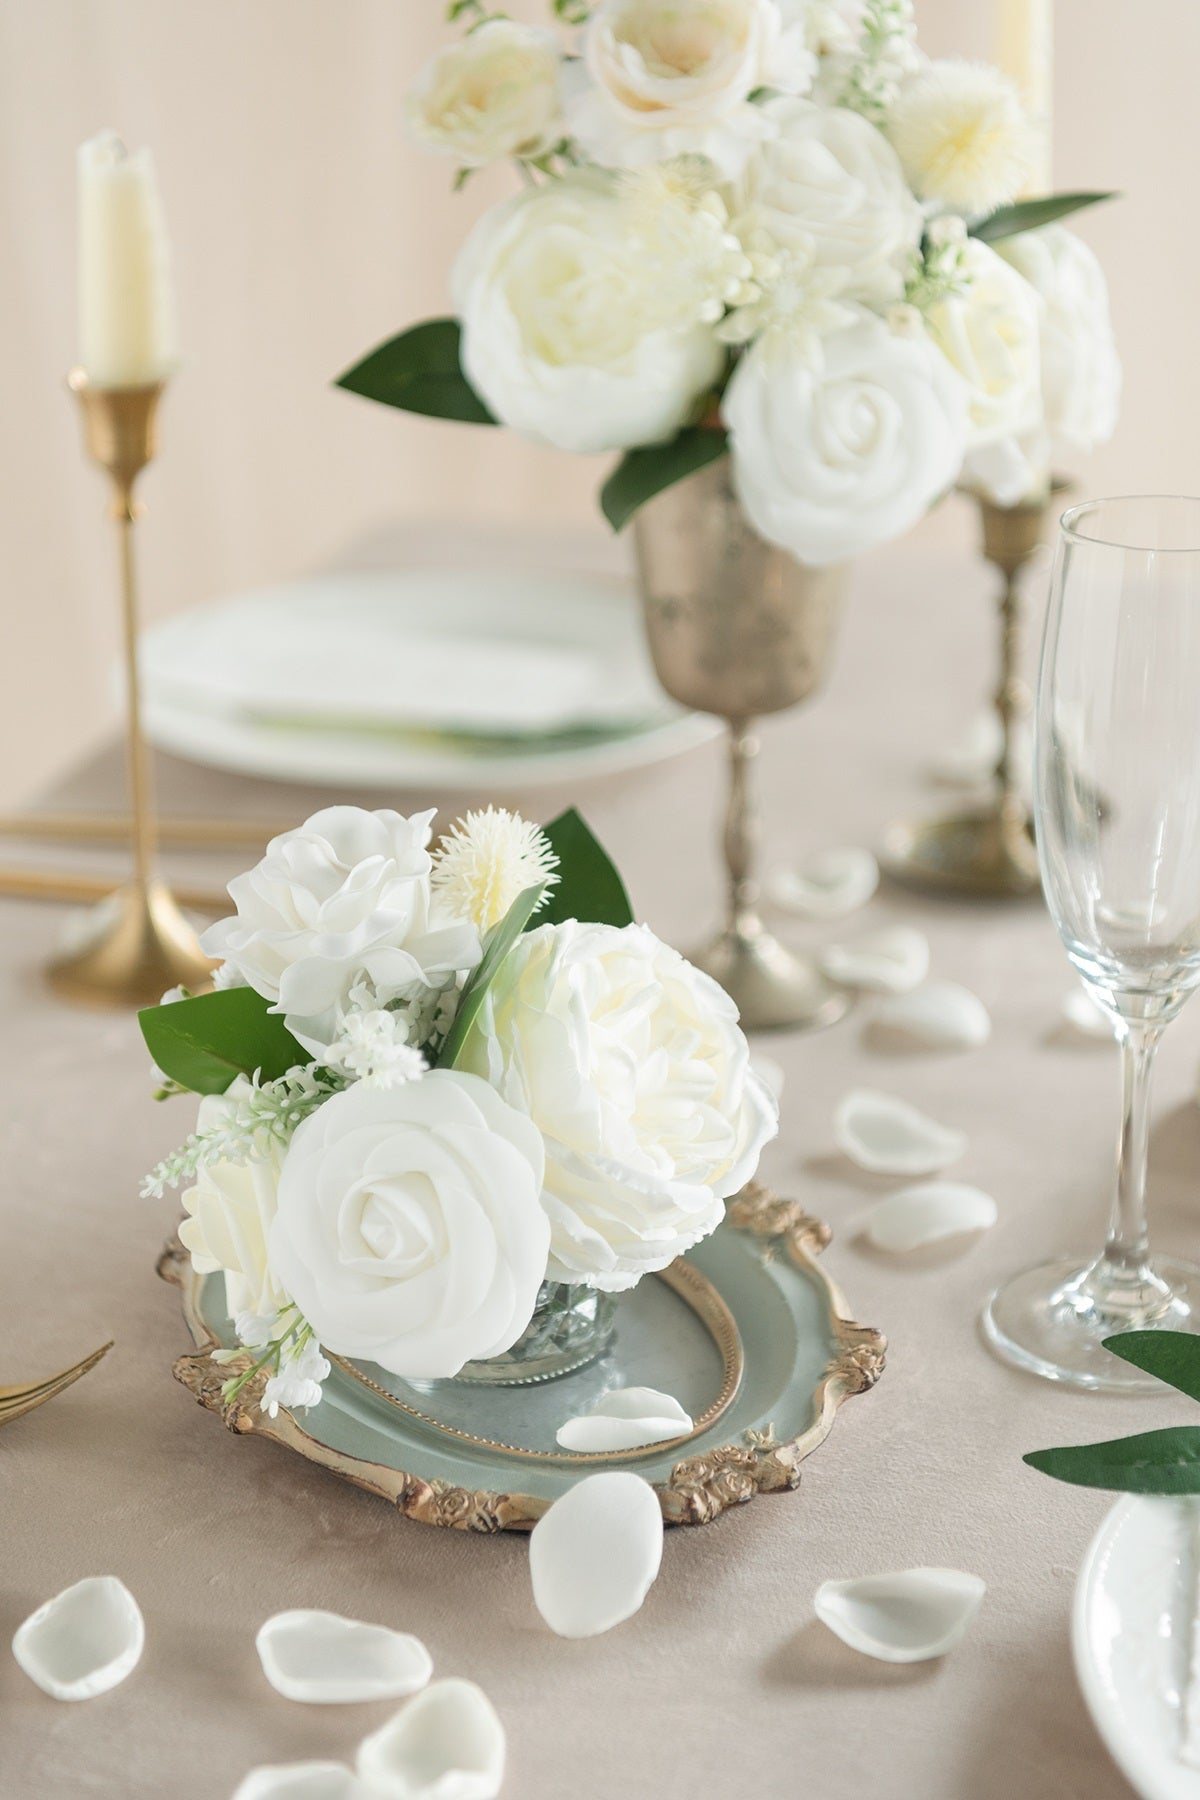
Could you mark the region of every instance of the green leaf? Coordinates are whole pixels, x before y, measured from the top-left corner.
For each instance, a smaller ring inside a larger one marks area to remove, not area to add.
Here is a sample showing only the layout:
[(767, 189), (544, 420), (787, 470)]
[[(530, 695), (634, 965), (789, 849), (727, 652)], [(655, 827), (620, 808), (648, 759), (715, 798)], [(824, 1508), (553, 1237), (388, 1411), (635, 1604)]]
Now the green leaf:
[(461, 332), (457, 319), (445, 318), (423, 322), (382, 344), (337, 379), (336, 386), (376, 401), (420, 414), (478, 424), (495, 424), (495, 419), (463, 374), (460, 359)]
[(1001, 207), (969, 226), (969, 234), (985, 242), (991, 242), (1046, 225), (1087, 207), (1118, 197), (1115, 191), (1086, 191), (1060, 194), (1024, 201)]
[(550, 887), (546, 906), (529, 920), (529, 928), (575, 919), (621, 927), (633, 922), (634, 916), (625, 886), (617, 869), (578, 811), (571, 807), (543, 829), (559, 861), (559, 881)]
[(1200, 1426), (1183, 1426), (1163, 1429), (1090, 1445), (1051, 1449), (1027, 1454), (1023, 1461), (1060, 1481), (1083, 1486), (1133, 1493), (1169, 1495), (1200, 1494)]
[(668, 443), (636, 448), (627, 452), (604, 484), (600, 496), (602, 509), (614, 531), (619, 532), (639, 508), (652, 497), (726, 454), (728, 437), (723, 429), (693, 426), (684, 428)]
[(453, 1068), (461, 1054), (467, 1035), (484, 999), (487, 989), (507, 955), (520, 937), (545, 891), (544, 884), (538, 884), (523, 891), (487, 938), (482, 959), (463, 991), (453, 1025), (437, 1060), (439, 1067)]
[(274, 1079), (296, 1065), (306, 1064), (313, 1059), (287, 1030), (281, 1017), (268, 1011), (269, 1002), (250, 987), (228, 989), (142, 1010), (138, 1015), (142, 1032), (154, 1063), (168, 1078), (201, 1095), (222, 1094), (238, 1074), (252, 1075), (259, 1070), (264, 1080)]
[(1191, 1333), (1166, 1330), (1140, 1330), (1124, 1332), (1103, 1340), (1105, 1348), (1134, 1366), (1158, 1378), (1194, 1400), (1200, 1401), (1200, 1337)]

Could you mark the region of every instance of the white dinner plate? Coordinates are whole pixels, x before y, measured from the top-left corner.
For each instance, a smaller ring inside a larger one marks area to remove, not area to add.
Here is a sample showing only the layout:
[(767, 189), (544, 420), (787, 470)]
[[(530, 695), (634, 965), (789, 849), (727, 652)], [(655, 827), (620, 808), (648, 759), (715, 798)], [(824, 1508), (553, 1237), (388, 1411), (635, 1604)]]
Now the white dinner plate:
[(1200, 1800), (1200, 1771), (1179, 1761), (1182, 1720), (1198, 1575), (1196, 1544), (1200, 1502), (1128, 1496), (1111, 1508), (1091, 1545), (1076, 1584), (1072, 1634), (1075, 1663), (1086, 1702), (1107, 1749), (1143, 1800)]
[(142, 641), (146, 726), (153, 743), (191, 760), (256, 775), (337, 785), (449, 787), (494, 790), (621, 771), (670, 755), (713, 734), (717, 722), (682, 712), (663, 695), (653, 675), (634, 596), (620, 584), (585, 578), (437, 569), (344, 571), (277, 586), (184, 614), (148, 630)]

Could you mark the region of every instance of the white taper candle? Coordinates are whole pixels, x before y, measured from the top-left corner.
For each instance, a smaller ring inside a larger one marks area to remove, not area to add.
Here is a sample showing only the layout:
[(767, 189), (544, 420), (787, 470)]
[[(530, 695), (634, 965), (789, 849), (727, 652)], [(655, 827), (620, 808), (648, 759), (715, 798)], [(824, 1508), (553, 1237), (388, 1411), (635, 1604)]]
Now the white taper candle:
[(93, 386), (105, 388), (138, 387), (162, 381), (177, 362), (177, 331), (166, 232), (153, 161), (147, 149), (130, 154), (116, 134), (106, 130), (83, 144), (79, 152), (79, 362)]

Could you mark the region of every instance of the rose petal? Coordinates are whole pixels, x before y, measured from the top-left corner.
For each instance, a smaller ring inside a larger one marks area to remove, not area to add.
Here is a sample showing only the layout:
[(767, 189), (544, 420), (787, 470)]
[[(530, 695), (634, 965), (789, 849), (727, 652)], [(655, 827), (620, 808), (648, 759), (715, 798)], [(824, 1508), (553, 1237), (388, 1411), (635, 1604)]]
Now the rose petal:
[(134, 1670), (144, 1647), (144, 1623), (135, 1598), (116, 1576), (102, 1576), (83, 1579), (40, 1606), (18, 1629), (12, 1641), (13, 1655), (26, 1674), (49, 1696), (66, 1701), (88, 1699), (114, 1688)]
[(911, 1663), (944, 1655), (960, 1641), (985, 1596), (985, 1583), (977, 1576), (949, 1568), (921, 1567), (899, 1572), (823, 1583), (815, 1595), (815, 1610), (820, 1620), (850, 1647), (884, 1662)]
[(1094, 1042), (1113, 1043), (1115, 1034), (1114, 1022), (1084, 988), (1079, 987), (1068, 993), (1063, 1002), (1063, 1016), (1072, 1029), (1082, 1037)]
[(249, 1772), (237, 1788), (232, 1800), (369, 1800), (368, 1791), (347, 1766), (333, 1762), (311, 1761), (284, 1765), (263, 1765)]
[(826, 920), (844, 917), (865, 904), (875, 893), (879, 880), (879, 865), (869, 850), (855, 847), (840, 847), (817, 852), (797, 868), (777, 871), (767, 884), (770, 897), (779, 908), (805, 918)]
[(425, 1647), (416, 1637), (321, 1610), (296, 1610), (279, 1613), (267, 1620), (257, 1634), (256, 1645), (266, 1678), (277, 1691), (289, 1699), (316, 1704), (347, 1703), (409, 1696), (425, 1686), (432, 1675), (432, 1662)]
[(581, 1452), (617, 1451), (680, 1438), (692, 1432), (694, 1422), (674, 1397), (650, 1388), (635, 1387), (613, 1390), (601, 1397), (587, 1413), (568, 1419), (556, 1434), (558, 1443), (565, 1449)]
[(504, 1729), (489, 1700), (479, 1687), (463, 1679), (446, 1679), (433, 1683), (359, 1746), (357, 1772), (373, 1793), (396, 1796), (398, 1800), (493, 1800), (503, 1782), (506, 1746)]
[(999, 1216), (993, 1197), (972, 1186), (947, 1182), (926, 1182), (902, 1189), (878, 1203), (868, 1217), (865, 1230), (870, 1241), (882, 1250), (903, 1253), (945, 1238), (989, 1229)]
[(911, 927), (897, 926), (865, 936), (848, 944), (829, 946), (821, 955), (822, 966), (830, 977), (843, 985), (894, 994), (905, 993), (919, 986), (927, 974), (929, 965), (929, 944), (925, 935)]
[(939, 1048), (975, 1048), (986, 1042), (991, 1035), (991, 1019), (982, 1001), (967, 988), (951, 981), (927, 981), (909, 993), (892, 995), (879, 1003), (874, 1014), (875, 1024)]
[(877, 1091), (862, 1089), (847, 1094), (835, 1113), (834, 1130), (838, 1147), (858, 1165), (875, 1173), (920, 1175), (940, 1171), (963, 1155), (968, 1141), (962, 1132), (940, 1125), (905, 1102)]
[(583, 1638), (603, 1633), (637, 1613), (657, 1576), (662, 1556), (663, 1522), (658, 1499), (650, 1485), (632, 1472), (614, 1471), (590, 1475), (557, 1500), (534, 1528), (530, 1540), (530, 1567), (535, 1604), (550, 1628), (565, 1638)]

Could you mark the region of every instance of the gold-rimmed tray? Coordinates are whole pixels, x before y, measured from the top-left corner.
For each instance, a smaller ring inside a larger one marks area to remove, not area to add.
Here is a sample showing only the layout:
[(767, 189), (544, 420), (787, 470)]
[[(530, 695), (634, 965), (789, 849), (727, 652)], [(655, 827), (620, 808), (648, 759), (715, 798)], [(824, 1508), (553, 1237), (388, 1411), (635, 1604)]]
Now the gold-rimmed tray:
[[(590, 1368), (537, 1388), (502, 1389), (449, 1383), (419, 1392), (367, 1368), (335, 1367), (320, 1405), (296, 1418), (282, 1410), (271, 1420), (260, 1409), (261, 1375), (230, 1404), (220, 1394), (230, 1372), (213, 1355), (233, 1342), (219, 1277), (198, 1276), (178, 1243), (167, 1247), (159, 1271), (182, 1289), (184, 1315), (198, 1349), (176, 1361), (174, 1375), (233, 1432), (267, 1437), (391, 1501), (405, 1516), (436, 1525), (483, 1532), (529, 1528), (583, 1472), (576, 1465), (634, 1468), (655, 1486), (668, 1523), (702, 1524), (759, 1494), (796, 1489), (803, 1461), (827, 1435), (842, 1399), (871, 1387), (883, 1369), (885, 1343), (879, 1331), (853, 1322), (841, 1292), (818, 1260), (831, 1234), (797, 1204), (754, 1185), (731, 1203), (726, 1224), (656, 1282), (644, 1282), (621, 1302), (615, 1350)], [(697, 1423), (689, 1439), (611, 1455), (564, 1453), (554, 1444), (555, 1425), (583, 1410), (608, 1388), (650, 1385), (676, 1395)]]

